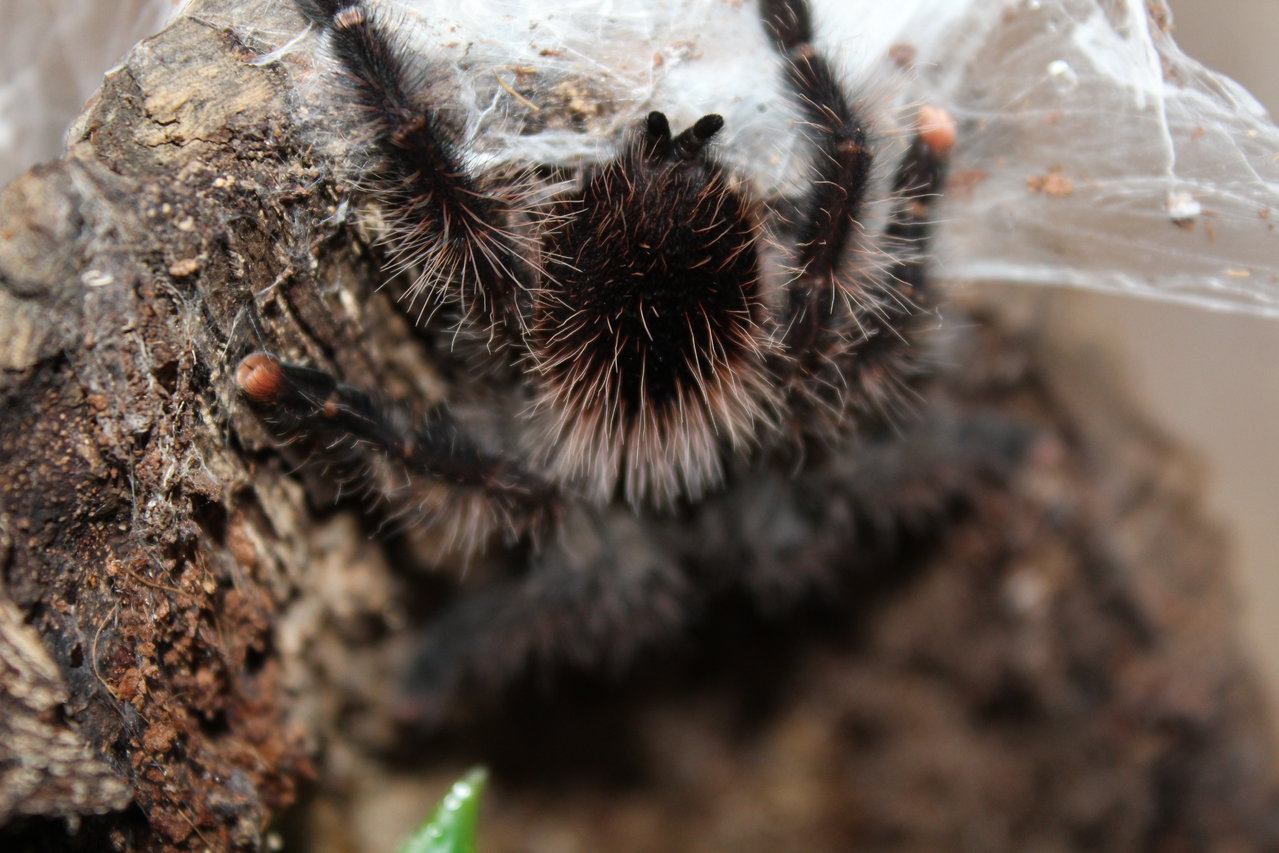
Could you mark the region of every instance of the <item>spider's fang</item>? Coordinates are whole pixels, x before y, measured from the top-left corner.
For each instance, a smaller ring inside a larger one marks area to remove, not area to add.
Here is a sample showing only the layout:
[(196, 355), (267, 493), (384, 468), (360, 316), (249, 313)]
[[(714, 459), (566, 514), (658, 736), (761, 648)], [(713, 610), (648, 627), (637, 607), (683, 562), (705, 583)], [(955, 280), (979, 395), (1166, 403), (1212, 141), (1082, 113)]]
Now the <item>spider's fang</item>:
[(670, 156), (672, 141), (672, 135), (669, 122), (664, 112), (654, 111), (647, 116), (644, 131), (645, 150), (650, 159), (661, 160)]
[(693, 126), (680, 134), (673, 142), (673, 147), (684, 160), (691, 160), (698, 156), (708, 141), (724, 126), (724, 119), (719, 114), (708, 114), (699, 119)]

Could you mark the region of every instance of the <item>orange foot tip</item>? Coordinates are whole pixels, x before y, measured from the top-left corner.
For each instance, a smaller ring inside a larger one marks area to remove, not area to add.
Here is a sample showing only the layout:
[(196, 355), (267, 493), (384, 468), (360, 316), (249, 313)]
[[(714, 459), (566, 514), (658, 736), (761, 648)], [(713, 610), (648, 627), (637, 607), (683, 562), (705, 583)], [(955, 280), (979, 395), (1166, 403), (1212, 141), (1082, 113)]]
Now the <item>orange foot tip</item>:
[(245, 357), (236, 368), (235, 379), (242, 392), (253, 401), (263, 403), (273, 401), (277, 396), (283, 381), (283, 369), (278, 359), (268, 353), (258, 352)]
[(954, 146), (957, 136), (956, 124), (952, 115), (944, 109), (926, 105), (919, 108), (917, 119), (918, 134), (922, 143), (938, 156), (947, 156)]

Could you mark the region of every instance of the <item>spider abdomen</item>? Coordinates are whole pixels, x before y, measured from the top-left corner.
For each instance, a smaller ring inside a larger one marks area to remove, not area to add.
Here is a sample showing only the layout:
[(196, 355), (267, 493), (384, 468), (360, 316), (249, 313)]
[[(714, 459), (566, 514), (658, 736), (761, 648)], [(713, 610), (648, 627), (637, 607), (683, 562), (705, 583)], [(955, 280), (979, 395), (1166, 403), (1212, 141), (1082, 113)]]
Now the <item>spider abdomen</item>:
[(547, 239), (554, 272), (536, 298), (530, 345), (553, 435), (550, 464), (605, 500), (620, 486), (628, 502), (668, 503), (680, 495), (696, 496), (721, 476), (723, 447), (747, 444), (768, 413), (771, 397), (762, 362), (772, 342), (763, 324), (757, 249), (759, 230), (753, 202), (730, 186), (720, 167), (703, 154), (703, 147), (723, 121), (710, 115), (674, 139), (664, 116), (654, 112), (640, 135), (616, 159), (589, 175), (563, 226)]
[(676, 164), (630, 176), (626, 167), (612, 164), (589, 183), (581, 210), (554, 242), (567, 261), (557, 278), (558, 299), (546, 300), (544, 314), (552, 329), (574, 329), (569, 339), (584, 342), (602, 328), (606, 333), (587, 355), (599, 370), (616, 362), (616, 390), (623, 417), (635, 416), (644, 404), (664, 408), (699, 378), (702, 354), (736, 356), (743, 344), (735, 338), (756, 320), (752, 307), (758, 285), (757, 257), (753, 244), (755, 235), (744, 200), (724, 188), (719, 174), (707, 178), (701, 165)]

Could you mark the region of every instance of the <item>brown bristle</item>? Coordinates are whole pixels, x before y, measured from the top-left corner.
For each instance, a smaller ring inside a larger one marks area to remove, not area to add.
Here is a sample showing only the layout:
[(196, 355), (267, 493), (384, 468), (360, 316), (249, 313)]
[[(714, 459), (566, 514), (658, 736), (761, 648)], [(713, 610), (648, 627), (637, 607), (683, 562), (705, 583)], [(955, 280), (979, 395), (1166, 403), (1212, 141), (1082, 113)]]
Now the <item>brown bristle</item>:
[(336, 13), (333, 17), (333, 25), (335, 29), (347, 29), (362, 25), (366, 22), (363, 10), (355, 6), (347, 6)]
[(237, 367), (235, 377), (238, 387), (249, 399), (257, 403), (271, 403), (277, 398), (284, 380), (283, 371), (280, 361), (267, 353), (258, 352), (245, 357)]
[(702, 155), (702, 147), (723, 121), (710, 115), (674, 139), (663, 115), (651, 115), (639, 137), (616, 159), (589, 177), (571, 217), (550, 239), (550, 252), (563, 260), (552, 281), (537, 293), (530, 342), (546, 408), (553, 413), (553, 465), (568, 476), (587, 479), (602, 496), (622, 481), (626, 498), (635, 504), (649, 498), (664, 504), (679, 494), (698, 494), (719, 475), (720, 441), (747, 442), (771, 397), (763, 373), (763, 354), (770, 342), (762, 326), (757, 250), (758, 229), (752, 203), (728, 185), (719, 167)]

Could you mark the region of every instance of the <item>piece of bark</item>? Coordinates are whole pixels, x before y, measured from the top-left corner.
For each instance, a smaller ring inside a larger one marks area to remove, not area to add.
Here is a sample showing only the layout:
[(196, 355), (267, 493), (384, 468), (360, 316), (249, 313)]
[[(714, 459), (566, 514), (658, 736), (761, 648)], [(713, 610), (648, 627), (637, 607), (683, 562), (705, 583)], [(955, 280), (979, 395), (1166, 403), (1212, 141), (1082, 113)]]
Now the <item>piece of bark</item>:
[(263, 849), (272, 826), (309, 780), (317, 792), (295, 831), (311, 848), (389, 850), (386, 791), (414, 793), (405, 829), (426, 813), (445, 772), (432, 757), (460, 752), (495, 763), (492, 849), (1117, 849), (1266, 849), (1277, 843), (1269, 725), (1236, 645), (1220, 548), (1198, 517), (1175, 452), (1091, 384), (1068, 392), (1023, 339), (978, 334), (950, 393), (956, 403), (1019, 413), (1059, 439), (1060, 457), (1035, 460), (1008, 485), (981, 495), (941, 544), (898, 566), (872, 566), (815, 638), (796, 620), (762, 628), (754, 642), (731, 644), (709, 626), (701, 655), (653, 659), (623, 691), (594, 687), (480, 726), (480, 740), (389, 746), (418, 758), (388, 763), (383, 695), (404, 641), (402, 592), (420, 586), (409, 569), (436, 561), (390, 537), (370, 539), (370, 522), (351, 506), (335, 507), (322, 479), (289, 469), (264, 429), (236, 398), (230, 375), (237, 357), (259, 345), (414, 401), (439, 393), (431, 342), (400, 313), (355, 229), (342, 224), (347, 195), (314, 137), (299, 130), (309, 106), (295, 95), (302, 59), (259, 60), (304, 24), (287, 2), (205, 0), (131, 54), (79, 120), (66, 158), (24, 175), (0, 196), (0, 529), (5, 546), (0, 652), (16, 648), (0, 700), (37, 736), (12, 751), (25, 766), (51, 768), (41, 779), (0, 771), (0, 812), (10, 844), (81, 849)]
[[(310, 262), (305, 242), (291, 251), (283, 241), (289, 219), (322, 220), (330, 211), (305, 158), (297, 158), (278, 69), (251, 64), (257, 54), (233, 33), (198, 17), (185, 17), (131, 54), (80, 119), (78, 137), (63, 160), (34, 169), (7, 188), (0, 202), (0, 358), (5, 406), (0, 425), (0, 529), (9, 541), (5, 593), (45, 642), (69, 694), (62, 710), (97, 756), (128, 782), (133, 807), (82, 827), (81, 846), (127, 849), (257, 849), (269, 824), (309, 775), (304, 702), (296, 697), (282, 652), (286, 643), (304, 644), (317, 625), (292, 638), (285, 625), (305, 625), (307, 572), (342, 555), (315, 553), (321, 536), (296, 485), (251, 485), (253, 463), (229, 427), (232, 396), (224, 359), (231, 337), (248, 333), (239, 309), (275, 281), (286, 290), (289, 264)], [(261, 3), (256, 20), (297, 27), (296, 17), (282, 4)], [(59, 830), (25, 820), (14, 829), (20, 839)], [(231, 5), (203, 4), (193, 14), (229, 15)]]
[(122, 810), (131, 802), (127, 784), (83, 740), (75, 723), (62, 717), (62, 709), (70, 700), (60, 672), (48, 655), (38, 634), (24, 623), (23, 614), (8, 598), (0, 598), (0, 741), (0, 825), (21, 816), (56, 816), (75, 821), (81, 816)]

